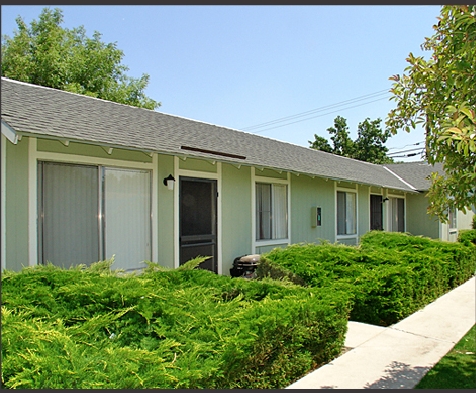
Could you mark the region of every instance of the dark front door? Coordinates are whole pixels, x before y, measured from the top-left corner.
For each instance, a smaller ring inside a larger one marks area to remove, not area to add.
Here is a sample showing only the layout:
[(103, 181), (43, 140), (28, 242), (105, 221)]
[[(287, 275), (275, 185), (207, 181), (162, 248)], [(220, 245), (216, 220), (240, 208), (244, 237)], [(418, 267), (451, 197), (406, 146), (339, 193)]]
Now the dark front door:
[(208, 256), (211, 257), (201, 264), (199, 268), (211, 270), (217, 274), (217, 184), (216, 180), (186, 177), (180, 177), (179, 199), (180, 209), (180, 265), (198, 256)]
[(382, 205), (383, 203), (382, 196), (378, 195), (370, 195), (370, 209), (371, 213), (370, 218), (370, 230), (383, 230), (383, 222)]

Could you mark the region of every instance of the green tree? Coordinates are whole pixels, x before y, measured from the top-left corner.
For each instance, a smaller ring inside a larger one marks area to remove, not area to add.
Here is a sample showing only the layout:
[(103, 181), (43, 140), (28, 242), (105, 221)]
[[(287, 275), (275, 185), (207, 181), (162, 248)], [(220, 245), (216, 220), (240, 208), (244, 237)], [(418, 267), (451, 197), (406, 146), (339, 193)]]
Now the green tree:
[(465, 212), (472, 206), (476, 206), (476, 42), (476, 7), (472, 5), (448, 5), (441, 7), (439, 21), (433, 27), (435, 34), (426, 38), (421, 48), (432, 53), (426, 60), (423, 56), (416, 57), (411, 52), (407, 59), (408, 64), (403, 75), (393, 75), (389, 79), (394, 81), (391, 91), (396, 107), (390, 111), (386, 123), (393, 134), (401, 130), (410, 131), (421, 125), (426, 133), (426, 157), (429, 163), (442, 162), (445, 174), (433, 173), (431, 177), (432, 183), (428, 195), (430, 202), (428, 212), (437, 216), (441, 221), (446, 222), (448, 210), (455, 208)]
[(377, 119), (372, 121), (368, 118), (358, 124), (358, 137), (355, 141), (354, 144), (353, 158), (364, 161), (380, 164), (393, 162), (393, 160), (387, 156), (388, 148), (384, 145), (390, 136), (391, 136), (390, 131), (381, 129), (381, 119)]
[(314, 149), (323, 151), (331, 153), (333, 152), (333, 149), (327, 140), (323, 137), (319, 136), (316, 134), (314, 134), (315, 140), (311, 142), (312, 141), (307, 141), (310, 143), (310, 147)]
[(379, 164), (394, 162), (392, 158), (387, 157), (388, 148), (383, 145), (391, 135), (389, 131), (381, 129), (381, 119), (377, 119), (372, 121), (368, 118), (358, 125), (358, 137), (354, 142), (349, 135), (349, 128), (346, 123), (346, 119), (338, 115), (334, 120), (334, 126), (326, 129), (331, 136), (332, 145), (323, 137), (315, 135), (315, 141), (308, 141), (311, 148), (363, 161)]
[(99, 32), (94, 32), (92, 38), (87, 37), (83, 26), (72, 29), (68, 29), (61, 27), (63, 20), (62, 10), (58, 8), (52, 9), (45, 7), (40, 14), (38, 20), (33, 20), (28, 27), (20, 16), (16, 20), (18, 29), (14, 34), (13, 38), (3, 34), (1, 47), (2, 55), (1, 74), (11, 79), (86, 95), (125, 104), (153, 110), (160, 106), (160, 103), (146, 96), (144, 92), (149, 82), (149, 74), (144, 74), (139, 78), (134, 78), (126, 75), (127, 67), (120, 63), (125, 53), (116, 47), (116, 43), (103, 43)]
[(330, 138), (333, 143), (333, 153), (342, 156), (351, 157), (353, 154), (354, 143), (353, 142), (349, 135), (349, 128), (346, 123), (346, 119), (340, 116), (337, 116), (334, 121), (334, 127), (327, 128), (327, 130), (331, 136)]

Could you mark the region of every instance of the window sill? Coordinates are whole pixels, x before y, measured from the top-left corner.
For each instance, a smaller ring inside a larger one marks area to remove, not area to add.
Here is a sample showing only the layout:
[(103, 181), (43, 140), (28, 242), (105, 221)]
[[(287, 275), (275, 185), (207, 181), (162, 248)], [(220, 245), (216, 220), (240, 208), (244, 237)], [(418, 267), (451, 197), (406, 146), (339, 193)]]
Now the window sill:
[(354, 239), (358, 238), (358, 235), (357, 234), (353, 234), (351, 235), (336, 235), (336, 239)]
[(286, 238), (287, 239), (282, 239), (264, 240), (256, 240), (256, 246), (260, 246), (258, 247), (264, 246), (279, 245), (286, 244), (290, 244), (290, 240)]

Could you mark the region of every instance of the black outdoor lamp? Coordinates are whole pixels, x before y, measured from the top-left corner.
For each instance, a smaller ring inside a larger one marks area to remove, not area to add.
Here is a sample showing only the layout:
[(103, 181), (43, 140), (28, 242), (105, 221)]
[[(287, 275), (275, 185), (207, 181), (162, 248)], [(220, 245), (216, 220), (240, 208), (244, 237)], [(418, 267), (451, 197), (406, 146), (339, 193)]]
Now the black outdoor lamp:
[(174, 188), (175, 178), (171, 175), (173, 174), (169, 174), (168, 176), (164, 178), (163, 182), (164, 186), (165, 184), (169, 190), (173, 190)]

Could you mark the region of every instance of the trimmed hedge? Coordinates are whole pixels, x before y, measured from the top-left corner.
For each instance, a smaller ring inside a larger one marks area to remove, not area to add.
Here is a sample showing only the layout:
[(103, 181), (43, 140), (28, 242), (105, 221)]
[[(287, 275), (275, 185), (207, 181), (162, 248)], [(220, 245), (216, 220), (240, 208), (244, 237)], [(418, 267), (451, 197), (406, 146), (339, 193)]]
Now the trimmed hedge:
[[(476, 245), (476, 228), (474, 229), (464, 230), (460, 230), (458, 234), (458, 241), (462, 243), (467, 245), (471, 244)], [(476, 218), (476, 214), (474, 217)]]
[(339, 354), (343, 346), (350, 309), (348, 294), (328, 289), (304, 288), (290, 283), (270, 280), (254, 281), (217, 275), (205, 270), (167, 270), (148, 269), (140, 276), (118, 274), (110, 270), (110, 262), (102, 262), (87, 268), (83, 266), (66, 270), (49, 265), (25, 268), (20, 272), (3, 272), (2, 281), (2, 384), (5, 388), (28, 389), (178, 389), (284, 388), (313, 369), (330, 361)]
[(467, 242), (461, 243), (450, 243), (419, 236), (414, 236), (404, 233), (394, 233), (379, 231), (372, 231), (363, 236), (359, 247), (336, 244), (297, 244), (282, 248), (276, 248), (263, 256), (257, 270), (258, 278), (266, 277), (269, 271), (278, 272), (282, 270), (281, 276), (294, 277), (294, 282), (298, 282), (298, 277), (308, 286), (321, 288), (326, 287), (347, 291), (351, 294), (352, 302), (351, 320), (383, 326), (388, 326), (401, 320), (467, 280), (474, 275), (476, 268), (476, 248)]

